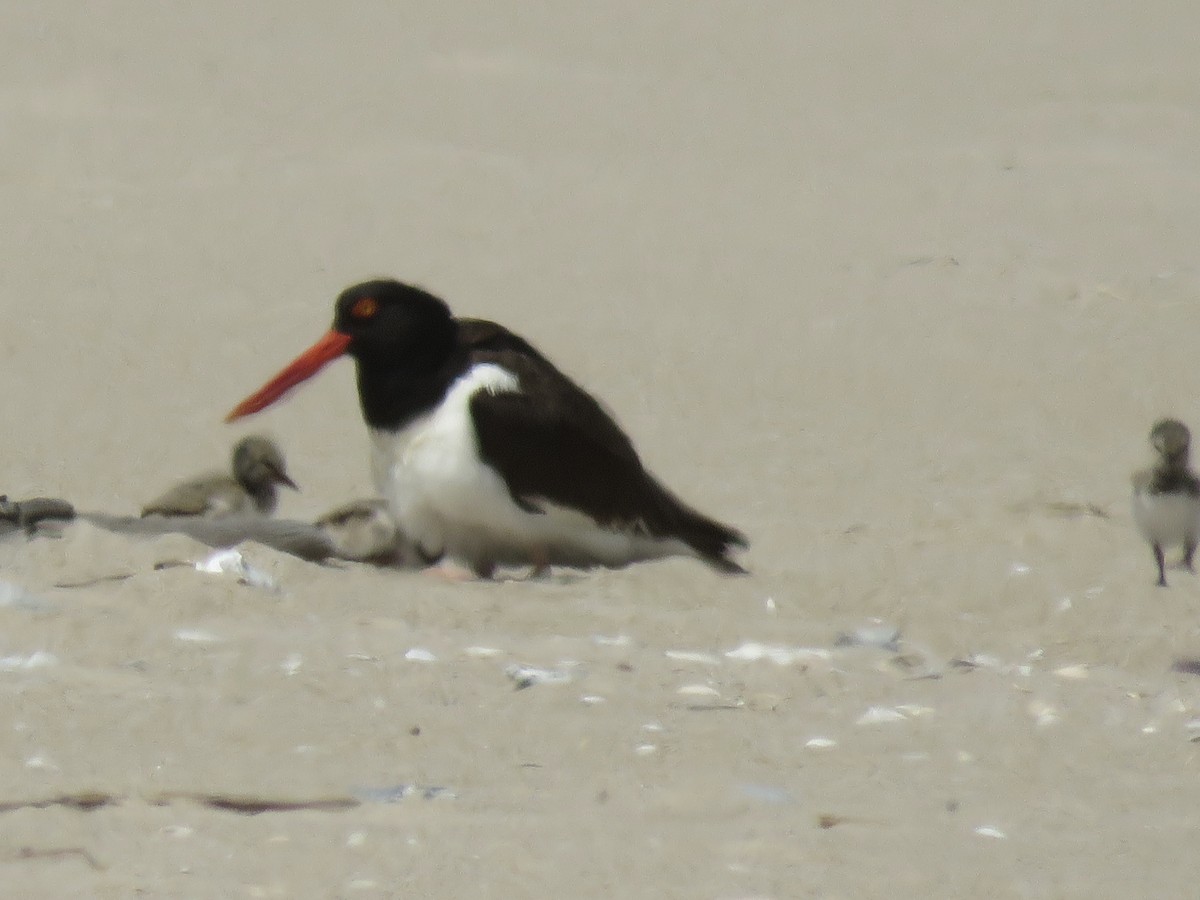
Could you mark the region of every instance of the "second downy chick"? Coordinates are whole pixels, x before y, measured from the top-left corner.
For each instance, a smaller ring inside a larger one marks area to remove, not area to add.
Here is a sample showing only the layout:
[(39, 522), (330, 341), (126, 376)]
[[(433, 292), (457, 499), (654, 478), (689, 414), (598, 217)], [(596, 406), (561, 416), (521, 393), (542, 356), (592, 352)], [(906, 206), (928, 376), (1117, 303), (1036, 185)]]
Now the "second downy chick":
[(271, 515), (278, 504), (277, 485), (283, 485), (294, 490), (300, 490), (287, 473), (283, 454), (274, 442), (262, 436), (249, 436), (235, 444), (232, 455), (232, 470), (230, 474), (215, 473), (199, 476), (174, 486), (143, 508), (142, 515), (189, 516), (217, 517), (242, 514)]

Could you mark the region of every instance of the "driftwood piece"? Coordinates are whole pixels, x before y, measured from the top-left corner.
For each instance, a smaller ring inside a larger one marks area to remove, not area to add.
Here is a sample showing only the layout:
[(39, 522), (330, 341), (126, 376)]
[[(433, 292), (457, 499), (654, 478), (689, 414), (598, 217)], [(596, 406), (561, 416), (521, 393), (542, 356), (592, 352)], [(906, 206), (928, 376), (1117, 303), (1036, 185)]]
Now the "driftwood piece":
[(176, 533), (187, 535), (213, 548), (232, 547), (246, 541), (253, 541), (309, 561), (319, 561), (337, 556), (334, 546), (327, 535), (314, 525), (300, 521), (249, 515), (212, 518), (155, 515), (146, 517), (118, 516), (102, 513), (80, 513), (79, 518), (96, 526), (115, 533), (139, 536), (154, 536)]

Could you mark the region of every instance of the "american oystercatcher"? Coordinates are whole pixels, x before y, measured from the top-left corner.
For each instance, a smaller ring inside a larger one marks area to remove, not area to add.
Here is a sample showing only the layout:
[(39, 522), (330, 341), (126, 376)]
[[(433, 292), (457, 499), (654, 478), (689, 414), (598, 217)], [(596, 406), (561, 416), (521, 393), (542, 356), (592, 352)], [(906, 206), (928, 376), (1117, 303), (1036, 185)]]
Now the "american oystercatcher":
[(390, 279), (370, 281), (347, 288), (337, 299), (332, 330), (226, 416), (229, 422), (264, 409), (344, 353), (355, 359), (360, 405), (372, 439), (375, 483), (401, 529), (429, 560), (445, 555), (470, 566), (481, 577), (489, 577), (496, 565), (612, 566), (682, 554), (697, 557), (724, 574), (746, 572), (729, 554), (747, 543), (738, 531), (702, 515), (679, 500), (644, 468), (631, 442), (602, 406), (522, 338), (494, 322), (454, 317), (444, 301), (419, 288)]
[(283, 455), (275, 443), (265, 437), (251, 436), (240, 440), (232, 451), (232, 474), (214, 473), (200, 476), (178, 484), (144, 507), (141, 516), (202, 516), (212, 518), (250, 513), (270, 515), (277, 506), (277, 485), (281, 484), (296, 490), (297, 486), (287, 474)]
[(1150, 441), (1159, 459), (1152, 468), (1135, 473), (1133, 477), (1133, 514), (1141, 535), (1150, 543), (1158, 569), (1158, 585), (1166, 588), (1164, 548), (1179, 545), (1183, 551), (1183, 565), (1193, 572), (1193, 558), (1200, 539), (1200, 481), (1189, 465), (1190, 431), (1183, 423), (1173, 419), (1164, 419), (1155, 424), (1150, 433)]

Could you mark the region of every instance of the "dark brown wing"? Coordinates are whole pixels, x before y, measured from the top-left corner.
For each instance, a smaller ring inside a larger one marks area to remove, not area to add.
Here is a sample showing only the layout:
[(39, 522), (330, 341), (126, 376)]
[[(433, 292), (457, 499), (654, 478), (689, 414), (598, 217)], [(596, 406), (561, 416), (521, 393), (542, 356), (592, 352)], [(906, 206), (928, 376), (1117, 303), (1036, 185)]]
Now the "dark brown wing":
[(243, 512), (248, 504), (245, 492), (230, 476), (219, 474), (198, 477), (176, 485), (145, 506), (142, 511), (142, 517), (156, 514), (170, 516), (219, 516)]
[(1154, 471), (1150, 488), (1150, 492), (1155, 494), (1164, 493), (1171, 493), (1184, 494), (1191, 497), (1200, 496), (1200, 480), (1190, 471), (1186, 469), (1170, 468), (1159, 468)]
[(656, 537), (674, 537), (686, 542), (711, 564), (724, 571), (742, 571), (727, 555), (733, 546), (745, 546), (745, 539), (735, 530), (703, 516), (680, 501), (645, 470), (631, 442), (604, 408), (522, 339), (493, 323), (465, 320), (461, 323), (472, 362), (494, 362), (514, 374), (520, 383), (518, 392), (477, 392), (470, 404), (483, 461), (503, 476), (515, 501), (528, 511), (538, 512), (540, 500), (572, 508), (589, 516), (601, 526), (615, 530), (637, 530)]

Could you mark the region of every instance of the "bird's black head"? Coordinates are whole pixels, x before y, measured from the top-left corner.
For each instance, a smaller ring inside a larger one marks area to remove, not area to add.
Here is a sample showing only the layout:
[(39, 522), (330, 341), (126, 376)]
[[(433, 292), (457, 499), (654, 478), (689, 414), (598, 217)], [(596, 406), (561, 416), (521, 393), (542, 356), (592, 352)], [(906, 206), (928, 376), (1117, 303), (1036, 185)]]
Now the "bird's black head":
[(233, 421), (265, 409), (334, 360), (347, 353), (356, 360), (360, 399), (366, 420), (374, 427), (395, 427), (434, 404), (457, 374), (454, 370), (458, 324), (443, 301), (421, 289), (390, 279), (368, 281), (348, 288), (337, 299), (333, 327), (312, 346), (228, 414), (225, 421)]
[(444, 301), (421, 289), (392, 279), (379, 279), (351, 286), (338, 297), (332, 331), (346, 341), (343, 352), (356, 359), (359, 396), (365, 419), (373, 427), (395, 428), (434, 405), (457, 373), (453, 371), (458, 325)]
[(440, 363), (451, 350), (457, 330), (457, 326), (446, 304), (435, 296), (419, 288), (391, 279), (381, 279), (360, 283), (341, 292), (336, 302), (333, 330), (350, 338), (346, 353), (363, 363), (388, 365), (413, 370)]
[(1158, 421), (1153, 427), (1150, 434), (1150, 441), (1155, 450), (1165, 462), (1172, 464), (1186, 464), (1189, 456), (1190, 440), (1190, 432), (1186, 425), (1177, 420), (1168, 418)]

